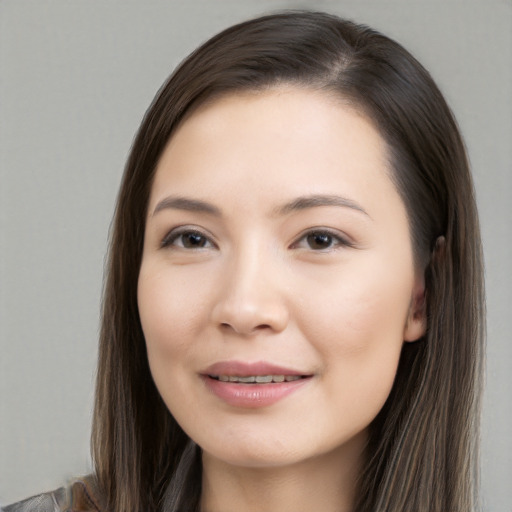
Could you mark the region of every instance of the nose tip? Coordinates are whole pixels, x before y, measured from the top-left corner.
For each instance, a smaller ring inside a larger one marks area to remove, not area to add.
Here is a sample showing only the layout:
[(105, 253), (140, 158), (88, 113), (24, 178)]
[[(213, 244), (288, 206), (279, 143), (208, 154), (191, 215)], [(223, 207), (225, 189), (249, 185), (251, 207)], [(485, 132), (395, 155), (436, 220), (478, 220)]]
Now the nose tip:
[(261, 279), (237, 279), (235, 275), (231, 282), (221, 290), (221, 294), (214, 307), (212, 313), (213, 321), (224, 331), (231, 331), (240, 335), (249, 335), (259, 333), (263, 331), (274, 332), (282, 332), (286, 327), (289, 320), (289, 314), (284, 297), (275, 282), (271, 285)]
[(278, 333), (284, 330), (288, 321), (288, 314), (284, 306), (268, 298), (255, 303), (254, 298), (251, 302), (242, 300), (237, 302), (224, 301), (217, 306), (214, 317), (220, 328), (226, 331), (230, 330), (237, 334), (246, 336), (266, 331)]

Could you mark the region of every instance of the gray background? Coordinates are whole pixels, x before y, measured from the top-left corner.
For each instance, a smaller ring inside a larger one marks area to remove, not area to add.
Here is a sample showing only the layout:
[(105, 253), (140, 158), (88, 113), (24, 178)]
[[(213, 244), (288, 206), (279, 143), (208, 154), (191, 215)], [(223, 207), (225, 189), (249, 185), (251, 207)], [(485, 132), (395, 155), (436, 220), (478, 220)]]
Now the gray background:
[(155, 92), (172, 69), (195, 46), (220, 29), (254, 15), (284, 7), (327, 10), (374, 26), (401, 42), (425, 64), (439, 84), (455, 112), (465, 136), (474, 171), (485, 246), (488, 295), (488, 364), (483, 427), (483, 492), (487, 512), (512, 511), (512, 372), (511, 315), (512, 125), (512, 0), (293, 1), (205, 0), (173, 1), (86, 1), (0, 0), (0, 248), (1, 252), (0, 287), (0, 504), (61, 485), (68, 478), (90, 470), (88, 450), (103, 262), (107, 233), (123, 165), (134, 133)]

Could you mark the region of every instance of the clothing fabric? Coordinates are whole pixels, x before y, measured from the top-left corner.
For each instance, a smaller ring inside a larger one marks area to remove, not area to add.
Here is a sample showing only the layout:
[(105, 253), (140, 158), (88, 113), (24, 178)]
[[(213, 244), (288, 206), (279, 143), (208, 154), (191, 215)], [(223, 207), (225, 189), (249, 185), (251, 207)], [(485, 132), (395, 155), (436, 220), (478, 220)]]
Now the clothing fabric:
[(66, 487), (62, 487), (54, 491), (41, 494), (4, 507), (0, 507), (0, 512), (102, 512), (99, 506), (98, 492), (93, 477), (86, 477), (75, 481), (70, 485)]

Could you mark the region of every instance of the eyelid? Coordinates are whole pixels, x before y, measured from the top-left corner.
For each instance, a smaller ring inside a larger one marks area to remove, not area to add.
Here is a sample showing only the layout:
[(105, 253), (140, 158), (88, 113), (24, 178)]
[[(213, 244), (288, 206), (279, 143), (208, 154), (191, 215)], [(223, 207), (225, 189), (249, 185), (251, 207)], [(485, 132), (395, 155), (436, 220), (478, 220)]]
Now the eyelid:
[(314, 228), (309, 228), (301, 233), (289, 247), (293, 249), (298, 248), (297, 245), (309, 235), (316, 234), (326, 234), (331, 237), (337, 241), (337, 243), (331, 247), (324, 249), (316, 249), (318, 250), (309, 249), (314, 252), (325, 252), (334, 250), (340, 247), (354, 247), (355, 245), (351, 239), (345, 234), (337, 230), (331, 228), (319, 227), (312, 227)]
[[(173, 245), (173, 242), (185, 233), (189, 233), (196, 234), (206, 239), (213, 248), (218, 248), (212, 236), (205, 232), (206, 231), (193, 225), (184, 225), (180, 226), (177, 226), (168, 231), (162, 239), (160, 243), (160, 247), (163, 248), (175, 247), (182, 248), (187, 250), (191, 250), (193, 249)], [(206, 249), (210, 247), (198, 247), (193, 250)]]

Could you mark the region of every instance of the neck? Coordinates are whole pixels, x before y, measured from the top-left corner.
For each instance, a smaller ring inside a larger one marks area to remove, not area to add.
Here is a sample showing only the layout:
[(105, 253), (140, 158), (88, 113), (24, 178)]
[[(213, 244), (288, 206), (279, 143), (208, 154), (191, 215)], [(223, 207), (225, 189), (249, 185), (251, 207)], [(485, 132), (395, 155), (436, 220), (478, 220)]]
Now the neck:
[(366, 436), (362, 436), (349, 446), (342, 446), (331, 452), (306, 460), (283, 466), (271, 467), (247, 467), (235, 466), (203, 452), (203, 468), (201, 506), (201, 512), (262, 512), (291, 512), (320, 510), (324, 512), (351, 512), (353, 507), (356, 483), (361, 467)]

